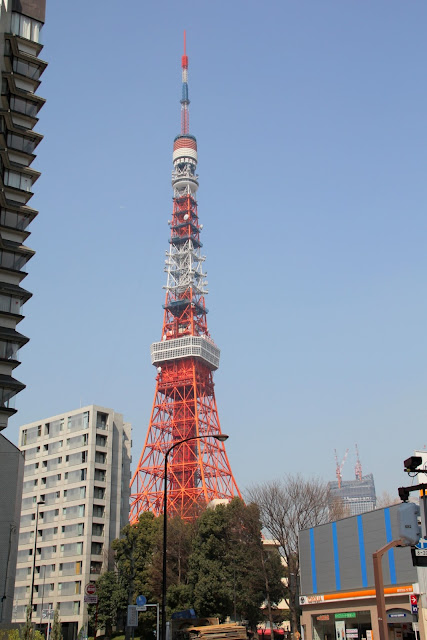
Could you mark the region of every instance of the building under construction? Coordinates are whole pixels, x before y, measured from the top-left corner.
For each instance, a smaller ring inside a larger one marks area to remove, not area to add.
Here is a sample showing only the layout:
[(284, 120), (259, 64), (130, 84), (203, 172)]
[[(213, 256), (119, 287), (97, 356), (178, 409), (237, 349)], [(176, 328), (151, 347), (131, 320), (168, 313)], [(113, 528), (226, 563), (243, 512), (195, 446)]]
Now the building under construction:
[(375, 509), (376, 505), (376, 496), (373, 474), (369, 474), (359, 479), (338, 482), (338, 480), (328, 483), (329, 497), (330, 506), (337, 503), (341, 505), (348, 516), (358, 515)]
[(355, 472), (355, 480), (343, 481), (342, 476), (342, 471), (350, 449), (347, 449), (341, 462), (339, 462), (337, 451), (335, 449), (336, 473), (336, 481), (328, 483), (328, 491), (329, 495), (328, 499), (330, 512), (335, 511), (337, 506), (343, 509), (344, 514), (349, 516), (358, 515), (372, 510), (376, 508), (376, 496), (373, 474), (362, 476), (362, 465), (359, 456), (359, 452), (357, 444), (355, 446), (356, 457)]

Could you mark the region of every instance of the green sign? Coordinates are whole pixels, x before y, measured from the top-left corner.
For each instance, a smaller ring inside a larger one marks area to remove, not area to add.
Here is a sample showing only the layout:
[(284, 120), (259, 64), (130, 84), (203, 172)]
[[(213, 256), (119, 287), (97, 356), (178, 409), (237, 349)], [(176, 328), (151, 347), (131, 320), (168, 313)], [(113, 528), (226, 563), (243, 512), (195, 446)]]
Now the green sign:
[(354, 618), (356, 617), (356, 612), (343, 612), (341, 613), (335, 613), (335, 619), (339, 619)]

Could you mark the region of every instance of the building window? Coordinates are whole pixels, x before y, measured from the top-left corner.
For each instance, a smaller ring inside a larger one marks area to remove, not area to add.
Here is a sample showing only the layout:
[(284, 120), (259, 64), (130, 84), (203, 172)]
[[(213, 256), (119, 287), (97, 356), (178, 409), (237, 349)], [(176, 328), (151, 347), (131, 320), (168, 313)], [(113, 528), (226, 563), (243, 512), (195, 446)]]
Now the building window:
[[(15, 171), (6, 170), (4, 174), (4, 181), (7, 186), (29, 192), (31, 191), (32, 183), (31, 176)], [(37, 435), (41, 435), (41, 426), (40, 429), (40, 433)]]
[(89, 422), (89, 411), (87, 411), (83, 413), (83, 427), (84, 429), (88, 428)]
[(11, 33), (32, 41), (38, 43), (40, 42), (40, 38), (42, 27), (42, 23), (19, 13), (12, 12), (11, 27)]
[(41, 435), (42, 428), (40, 424), (37, 428), (37, 437), (40, 437)]

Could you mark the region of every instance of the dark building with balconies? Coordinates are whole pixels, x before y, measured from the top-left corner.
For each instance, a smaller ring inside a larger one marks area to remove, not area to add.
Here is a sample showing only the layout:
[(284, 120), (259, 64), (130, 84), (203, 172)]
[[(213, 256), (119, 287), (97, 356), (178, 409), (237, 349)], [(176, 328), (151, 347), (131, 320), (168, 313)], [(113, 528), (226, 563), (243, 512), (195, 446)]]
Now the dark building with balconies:
[[(0, 0), (0, 62), (1, 84), (0, 123), (0, 431), (7, 427), (9, 417), (15, 413), (14, 398), (26, 385), (16, 378), (15, 370), (20, 363), (19, 351), (29, 340), (16, 328), (23, 318), (23, 306), (32, 294), (22, 285), (27, 274), (26, 265), (35, 252), (26, 245), (29, 234), (29, 226), (38, 212), (28, 205), (33, 193), (33, 187), (40, 174), (31, 167), (35, 157), (35, 151), (43, 136), (34, 130), (38, 122), (38, 114), (45, 101), (37, 93), (46, 63), (40, 57), (42, 49), (41, 34), (45, 18), (45, 0)], [(0, 497), (0, 625), (11, 621), (12, 614), (24, 462), (22, 454), (4, 436), (0, 434), (0, 485), (6, 489)]]

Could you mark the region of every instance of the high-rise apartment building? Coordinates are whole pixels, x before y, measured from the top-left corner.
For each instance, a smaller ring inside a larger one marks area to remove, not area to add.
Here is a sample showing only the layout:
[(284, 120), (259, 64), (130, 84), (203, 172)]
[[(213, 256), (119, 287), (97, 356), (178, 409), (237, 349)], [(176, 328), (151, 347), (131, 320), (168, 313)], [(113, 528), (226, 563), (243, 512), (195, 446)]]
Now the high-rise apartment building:
[[(1, 85), (0, 120), (0, 431), (7, 426), (8, 418), (15, 413), (14, 396), (26, 386), (15, 378), (14, 370), (20, 364), (18, 354), (20, 348), (28, 342), (28, 338), (17, 331), (17, 325), (23, 319), (22, 306), (32, 295), (21, 286), (26, 274), (26, 264), (35, 253), (25, 245), (29, 234), (29, 225), (38, 213), (28, 205), (33, 193), (33, 186), (40, 174), (31, 168), (37, 145), (43, 137), (34, 131), (38, 121), (37, 115), (44, 103), (44, 99), (37, 95), (41, 76), (47, 65), (39, 56), (42, 50), (41, 33), (45, 18), (45, 0), (0, 0), (0, 63)], [(0, 436), (0, 486), (9, 488), (0, 498), (0, 588), (2, 595), (0, 602), (0, 625), (11, 621), (21, 494), (23, 459), (18, 450), (5, 438)]]
[(87, 606), (84, 602), (85, 584), (97, 579), (100, 573), (109, 567), (109, 552), (111, 541), (119, 536), (121, 528), (128, 523), (131, 450), (131, 426), (123, 421), (123, 416), (110, 409), (92, 405), (25, 425), (20, 428), (20, 447), (25, 456), (24, 477), (13, 617), (13, 621), (24, 622), (26, 607), (31, 600), (32, 583), (33, 622), (42, 622), (42, 610), (59, 606), (64, 640), (74, 640), (87, 621)]

